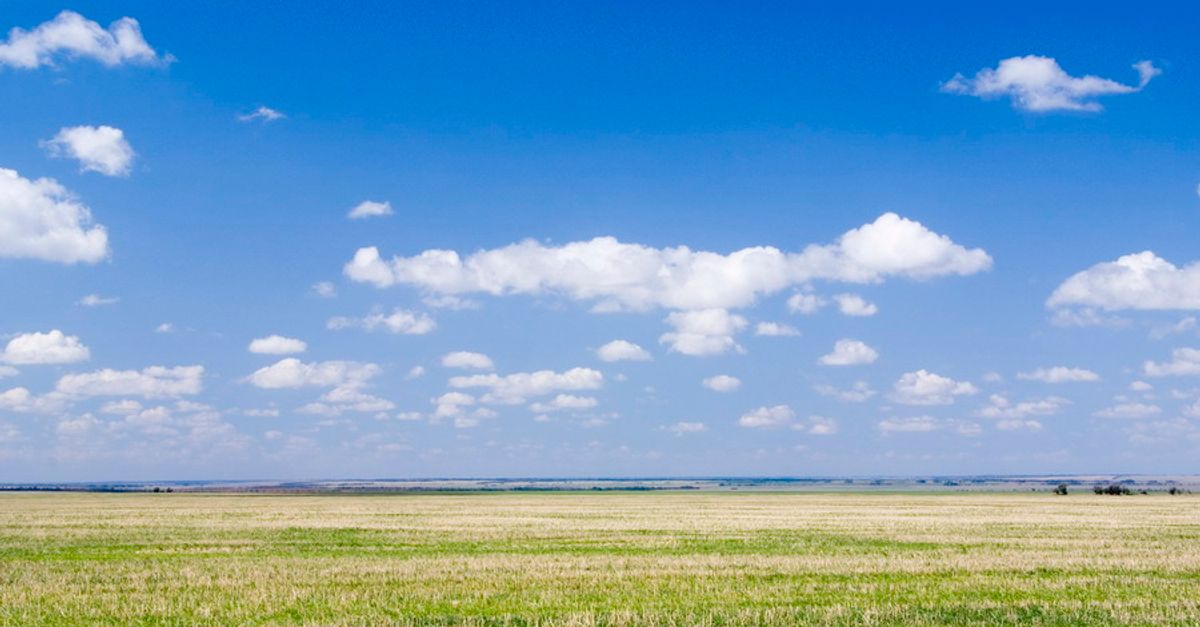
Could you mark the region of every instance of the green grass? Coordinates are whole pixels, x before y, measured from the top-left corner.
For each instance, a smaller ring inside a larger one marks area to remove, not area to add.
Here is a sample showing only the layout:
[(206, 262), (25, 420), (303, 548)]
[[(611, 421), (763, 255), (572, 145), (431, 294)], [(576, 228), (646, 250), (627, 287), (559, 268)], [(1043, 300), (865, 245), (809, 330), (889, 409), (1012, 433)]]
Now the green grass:
[(1197, 625), (1200, 619), (1200, 499), (1163, 496), (1107, 497), (1030, 494), (754, 494), (622, 493), (357, 496), (248, 496), (173, 494), (0, 494), (0, 624), (270, 624), (743, 625)]

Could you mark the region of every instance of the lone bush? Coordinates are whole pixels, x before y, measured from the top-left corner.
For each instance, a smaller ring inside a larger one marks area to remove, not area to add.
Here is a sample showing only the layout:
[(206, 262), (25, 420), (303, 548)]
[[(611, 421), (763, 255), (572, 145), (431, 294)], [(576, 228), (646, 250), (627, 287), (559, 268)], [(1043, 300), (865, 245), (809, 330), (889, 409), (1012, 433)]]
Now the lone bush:
[(1058, 495), (1068, 495), (1068, 485), (1065, 483), (1059, 483), (1054, 490), (1054, 493)]

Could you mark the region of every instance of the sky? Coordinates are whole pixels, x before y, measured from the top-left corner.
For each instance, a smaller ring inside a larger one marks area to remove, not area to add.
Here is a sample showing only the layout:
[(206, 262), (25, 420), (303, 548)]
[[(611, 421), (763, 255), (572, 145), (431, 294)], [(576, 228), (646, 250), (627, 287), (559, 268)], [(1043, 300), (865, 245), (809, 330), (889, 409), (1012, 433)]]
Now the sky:
[(1090, 3), (926, 6), (691, 3), (188, 3), (80, 1), (68, 5), (8, 0), (0, 21), (0, 482), (375, 477), (822, 476), (1081, 473), (1193, 473), (1200, 449), (1200, 153), (1198, 8), (1166, 5), (1137, 12)]

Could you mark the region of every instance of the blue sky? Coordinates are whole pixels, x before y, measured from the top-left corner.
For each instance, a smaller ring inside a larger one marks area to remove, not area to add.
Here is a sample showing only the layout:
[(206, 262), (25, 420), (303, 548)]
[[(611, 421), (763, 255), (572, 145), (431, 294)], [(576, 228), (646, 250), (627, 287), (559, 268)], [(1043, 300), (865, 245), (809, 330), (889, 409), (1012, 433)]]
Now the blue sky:
[(1194, 234), (1200, 226), (1195, 9), (1134, 13), (1094, 6), (927, 7), (918, 14), (871, 3), (837, 9), (791, 5), (471, 3), (246, 6), (242, 3), (81, 2), (69, 5), (5, 2), (0, 43), (0, 481), (413, 476), (781, 475), (1088, 472), (1192, 472), (1200, 444), (1200, 277)]

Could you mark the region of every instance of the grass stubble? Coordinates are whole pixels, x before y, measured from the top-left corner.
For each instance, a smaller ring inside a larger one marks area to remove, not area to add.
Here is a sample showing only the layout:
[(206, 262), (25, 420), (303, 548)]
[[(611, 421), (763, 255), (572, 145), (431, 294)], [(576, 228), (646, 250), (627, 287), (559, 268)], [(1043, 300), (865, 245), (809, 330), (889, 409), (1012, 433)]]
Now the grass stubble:
[(1019, 494), (753, 493), (646, 493), (516, 493), (400, 495), (0, 494), (0, 624), (156, 624), (781, 625), (1200, 625), (1200, 500), (1194, 497)]

